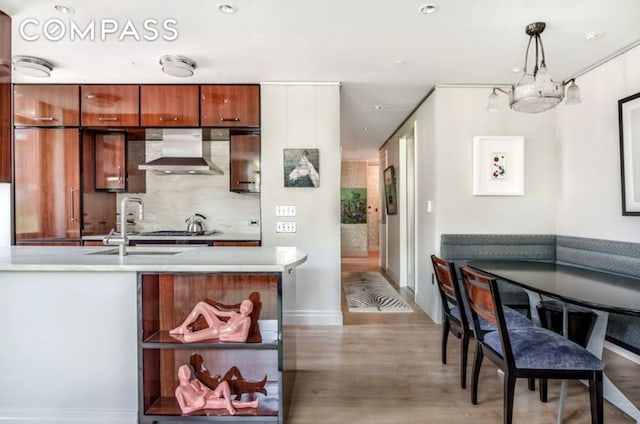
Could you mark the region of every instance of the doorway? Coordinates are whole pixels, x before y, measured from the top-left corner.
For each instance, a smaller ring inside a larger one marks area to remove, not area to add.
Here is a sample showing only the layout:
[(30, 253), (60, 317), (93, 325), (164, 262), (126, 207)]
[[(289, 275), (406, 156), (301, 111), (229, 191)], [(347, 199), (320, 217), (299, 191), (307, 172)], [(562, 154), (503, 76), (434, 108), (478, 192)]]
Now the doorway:
[(401, 287), (406, 287), (415, 293), (416, 277), (416, 242), (415, 231), (416, 227), (415, 220), (416, 213), (415, 212), (416, 197), (415, 190), (416, 157), (415, 152), (415, 144), (416, 122), (414, 124), (408, 132), (400, 138), (399, 149), (400, 171), (399, 175), (400, 247), (400, 283)]

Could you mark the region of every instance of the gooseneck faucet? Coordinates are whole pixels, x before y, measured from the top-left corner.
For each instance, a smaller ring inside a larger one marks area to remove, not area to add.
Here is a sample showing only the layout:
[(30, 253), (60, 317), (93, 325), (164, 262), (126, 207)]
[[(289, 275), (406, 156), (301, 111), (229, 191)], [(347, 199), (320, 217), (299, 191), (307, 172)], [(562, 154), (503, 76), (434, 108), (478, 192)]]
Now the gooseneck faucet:
[(102, 240), (105, 245), (119, 245), (119, 256), (126, 256), (126, 247), (129, 241), (126, 232), (126, 225), (127, 205), (130, 203), (137, 203), (139, 206), (139, 220), (143, 220), (144, 216), (144, 207), (142, 198), (125, 196), (121, 201), (120, 206), (120, 236), (113, 236), (114, 230), (112, 229), (110, 233)]

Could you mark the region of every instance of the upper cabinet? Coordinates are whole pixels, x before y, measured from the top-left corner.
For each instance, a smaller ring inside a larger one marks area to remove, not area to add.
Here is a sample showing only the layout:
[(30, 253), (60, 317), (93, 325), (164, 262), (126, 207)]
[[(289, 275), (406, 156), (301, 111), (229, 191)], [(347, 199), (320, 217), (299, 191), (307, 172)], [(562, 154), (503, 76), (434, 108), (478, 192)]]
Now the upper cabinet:
[(52, 126), (59, 127), (63, 126), (76, 127), (80, 125), (79, 112), (80, 108), (79, 99), (79, 85), (30, 85), (21, 84), (14, 86), (14, 125), (19, 126)]
[(11, 162), (12, 158), (11, 147), (12, 132), (11, 123), (11, 99), (12, 95), (11, 90), (11, 18), (0, 11), (0, 182), (11, 182)]
[(261, 144), (259, 135), (250, 134), (248, 135), (232, 135), (230, 142), (230, 191), (241, 192), (260, 192), (260, 150)]
[(81, 92), (82, 125), (86, 126), (105, 127), (103, 126), (116, 127), (132, 127), (139, 126), (139, 85), (82, 85)]
[(196, 85), (142, 85), (140, 88), (141, 112), (141, 126), (148, 127), (195, 127), (199, 126), (199, 104), (198, 100), (199, 94), (199, 87)]
[(200, 98), (201, 120), (201, 126), (222, 127), (260, 127), (260, 85), (202, 85)]

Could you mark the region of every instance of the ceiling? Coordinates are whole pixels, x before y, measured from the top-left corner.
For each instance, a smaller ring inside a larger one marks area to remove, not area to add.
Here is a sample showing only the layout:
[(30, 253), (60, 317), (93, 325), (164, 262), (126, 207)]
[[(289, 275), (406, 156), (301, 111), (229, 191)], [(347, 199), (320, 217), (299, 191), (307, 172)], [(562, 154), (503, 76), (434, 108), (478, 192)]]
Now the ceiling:
[[(341, 131), (343, 158), (349, 160), (377, 160), (377, 150), (436, 84), (510, 84), (520, 77), (512, 68), (522, 67), (527, 39), (523, 29), (531, 22), (544, 21), (547, 25), (543, 38), (548, 68), (555, 80), (567, 79), (640, 41), (640, 0), (432, 0), (181, 0), (113, 0), (98, 2), (75, 0), (0, 0), (0, 9), (13, 17), (13, 54), (39, 56), (55, 64), (52, 76), (46, 80), (14, 74), (14, 82), (25, 83), (99, 82), (104, 83), (239, 83), (266, 82), (339, 82), (341, 86)], [(197, 68), (192, 78), (176, 78), (161, 73), (158, 60), (164, 54), (180, 54), (196, 60)], [(70, 40), (72, 20), (82, 31), (92, 23), (96, 25), (95, 37)], [(47, 39), (60, 36), (55, 27), (57, 22), (45, 27), (51, 19), (61, 20), (66, 31), (58, 42)], [(436, 14), (423, 14), (418, 9), (427, 2), (440, 7)], [(109, 28), (114, 20), (119, 29), (100, 38), (101, 22)], [(157, 20), (158, 38), (144, 28), (150, 18)], [(218, 7), (224, 3), (237, 6), (237, 13), (222, 14)], [(74, 7), (74, 14), (63, 14), (53, 9), (56, 4)], [(22, 22), (27, 37), (39, 36), (36, 41), (28, 41), (19, 33)], [(176, 39), (168, 42), (176, 33), (162, 28), (162, 21), (177, 31)], [(589, 42), (584, 36), (595, 32), (602, 35)]]

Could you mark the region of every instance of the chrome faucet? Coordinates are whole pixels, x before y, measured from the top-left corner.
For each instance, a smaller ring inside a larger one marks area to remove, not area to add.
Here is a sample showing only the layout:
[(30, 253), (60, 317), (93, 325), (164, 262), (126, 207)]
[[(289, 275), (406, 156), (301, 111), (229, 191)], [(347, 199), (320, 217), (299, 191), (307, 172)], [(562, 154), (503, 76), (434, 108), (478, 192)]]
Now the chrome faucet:
[(119, 256), (126, 256), (126, 247), (129, 242), (126, 232), (126, 225), (127, 207), (128, 203), (137, 203), (139, 206), (139, 220), (143, 220), (144, 214), (144, 207), (142, 198), (125, 196), (121, 201), (120, 206), (120, 229), (121, 231), (119, 236), (113, 236), (114, 230), (113, 228), (108, 235), (102, 240), (105, 245), (119, 245)]

